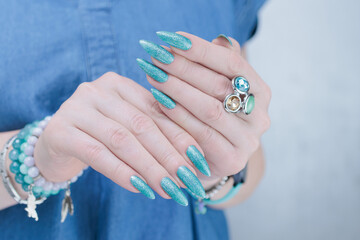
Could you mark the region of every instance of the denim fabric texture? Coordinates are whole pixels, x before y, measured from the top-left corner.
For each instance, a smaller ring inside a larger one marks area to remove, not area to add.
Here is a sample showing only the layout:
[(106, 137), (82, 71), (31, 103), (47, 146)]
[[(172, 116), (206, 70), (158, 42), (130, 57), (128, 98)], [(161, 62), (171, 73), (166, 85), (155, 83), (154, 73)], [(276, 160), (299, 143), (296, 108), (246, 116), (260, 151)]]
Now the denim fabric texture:
[[(34, 1), (13, 0), (0, 2), (0, 131), (8, 131), (21, 128), (28, 123), (54, 113), (64, 101), (70, 97), (80, 83), (94, 80), (110, 70), (129, 78), (150, 89), (144, 73), (136, 63), (136, 58), (143, 58), (150, 61), (150, 56), (139, 46), (139, 40), (144, 39), (160, 44), (164, 44), (156, 37), (156, 31), (185, 31), (199, 36), (210, 41), (221, 33), (234, 37), (242, 44), (250, 38), (257, 24), (257, 12), (264, 0), (186, 0), (182, 1), (168, 0), (151, 1), (139, 0), (74, 0), (62, 1), (40, 0)], [(185, 240), (198, 239), (203, 240), (228, 239), (227, 225), (223, 212), (209, 209), (206, 215), (196, 215), (194, 211), (194, 201), (188, 194), (189, 206), (184, 208), (171, 200), (166, 200), (156, 195), (156, 200), (150, 200), (140, 194), (132, 193), (118, 186), (92, 169), (88, 169), (80, 179), (72, 187), (72, 195), (76, 213), (61, 224), (60, 219), (61, 203), (64, 193), (51, 197), (37, 208), (39, 221), (28, 218), (23, 205), (17, 205), (0, 211), (0, 239), (38, 239), (66, 240), (81, 239), (118, 239)]]

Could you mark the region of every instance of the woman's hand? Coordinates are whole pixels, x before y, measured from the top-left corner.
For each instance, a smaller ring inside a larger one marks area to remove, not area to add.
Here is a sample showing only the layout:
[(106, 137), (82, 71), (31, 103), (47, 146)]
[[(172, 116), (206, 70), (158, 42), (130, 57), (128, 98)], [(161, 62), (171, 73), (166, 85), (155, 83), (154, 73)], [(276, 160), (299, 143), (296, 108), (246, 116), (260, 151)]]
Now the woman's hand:
[[(203, 149), (211, 170), (213, 179), (234, 174), (243, 169), (251, 156), (260, 147), (260, 136), (270, 127), (270, 120), (268, 114), (268, 108), (271, 96), (270, 89), (240, 54), (240, 46), (236, 40), (231, 38), (232, 44), (224, 38), (217, 38), (212, 43), (188, 33), (179, 32), (184, 38), (173, 33), (163, 32), (158, 32), (158, 36), (171, 45), (171, 49), (164, 47), (172, 54), (166, 53), (156, 45), (146, 41), (139, 42), (152, 57), (154, 65), (165, 71), (167, 76), (159, 79), (168, 79), (164, 81), (157, 81), (153, 79), (159, 80), (158, 76), (146, 68), (142, 67), (152, 78), (148, 76), (148, 80), (153, 86), (173, 99), (177, 104), (174, 109), (169, 109), (163, 106), (160, 107), (166, 115), (193, 136)], [(242, 113), (227, 113), (224, 108), (223, 102), (226, 96), (234, 91), (230, 80), (237, 76), (244, 76), (249, 82), (251, 87), (250, 92), (255, 95), (256, 105), (250, 116)]]
[(185, 154), (190, 145), (202, 150), (195, 140), (186, 132), (163, 114), (157, 103), (150, 93), (142, 87), (131, 80), (113, 73), (107, 73), (94, 82), (81, 84), (75, 92), (60, 108), (52, 118), (35, 147), (35, 157), (36, 163), (45, 178), (52, 181), (64, 181), (76, 175), (84, 166), (89, 165), (94, 169), (129, 191), (136, 192), (141, 191), (150, 198), (155, 197), (151, 190), (141, 179), (144, 179), (149, 186), (164, 198), (171, 196), (174, 200), (183, 205), (187, 205), (186, 198), (176, 185), (183, 187), (187, 187), (201, 195), (205, 195), (204, 189), (194, 174), (193, 164)]

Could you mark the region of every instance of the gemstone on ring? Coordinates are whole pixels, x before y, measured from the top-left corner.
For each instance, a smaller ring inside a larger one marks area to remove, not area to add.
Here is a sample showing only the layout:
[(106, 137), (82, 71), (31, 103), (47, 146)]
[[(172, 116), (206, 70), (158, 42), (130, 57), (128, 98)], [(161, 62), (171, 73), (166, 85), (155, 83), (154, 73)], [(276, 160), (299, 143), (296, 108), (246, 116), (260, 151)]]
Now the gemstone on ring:
[(240, 109), (241, 105), (241, 100), (239, 96), (235, 94), (230, 94), (232, 95), (228, 95), (224, 102), (225, 108), (227, 111), (232, 112), (236, 112)]
[(244, 110), (245, 114), (250, 114), (254, 108), (255, 104), (255, 98), (253, 94), (251, 94), (246, 98), (245, 103), (245, 108)]
[(248, 91), (250, 87), (249, 82), (243, 77), (236, 77), (234, 80), (234, 85), (237, 91), (241, 92), (242, 93), (248, 92)]

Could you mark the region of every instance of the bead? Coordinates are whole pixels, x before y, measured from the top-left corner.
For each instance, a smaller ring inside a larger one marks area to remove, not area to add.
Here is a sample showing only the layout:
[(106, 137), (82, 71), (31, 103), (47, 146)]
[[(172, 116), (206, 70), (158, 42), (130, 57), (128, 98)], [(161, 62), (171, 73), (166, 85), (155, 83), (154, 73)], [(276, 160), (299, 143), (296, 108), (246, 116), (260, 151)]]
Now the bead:
[(29, 136), (28, 140), (27, 138), (27, 143), (32, 146), (36, 146), (35, 145), (38, 140), (38, 138), (34, 136)]
[(29, 185), (24, 182), (22, 185), (23, 190), (27, 192), (28, 190), (29, 192)]
[(59, 189), (57, 190), (53, 190), (49, 191), (51, 192), (51, 195), (57, 195), (58, 194), (60, 190)]
[(25, 153), (21, 153), (18, 158), (18, 161), (21, 163), (23, 163), (25, 159), (27, 156)]
[(35, 186), (41, 187), (45, 184), (46, 180), (42, 177), (40, 177), (40, 178), (36, 180), (34, 184), (35, 184)]
[(71, 183), (73, 183), (77, 181), (78, 177), (77, 176), (73, 176), (75, 177), (71, 178)]
[(61, 182), (60, 185), (61, 190), (62, 189), (66, 189), (67, 187), (67, 182)]
[(33, 166), (34, 167), (30, 167), (28, 170), (28, 175), (33, 178), (37, 177), (39, 174), (39, 169), (37, 167)]
[(28, 168), (25, 164), (21, 164), (20, 167), (20, 172), (25, 175), (28, 173)]
[(32, 134), (33, 135), (38, 137), (42, 134), (43, 130), (41, 128), (37, 127), (33, 129)]
[(34, 166), (35, 162), (33, 157), (29, 156), (27, 156), (24, 160), (24, 164), (29, 167), (30, 167)]
[(47, 118), (46, 116), (44, 120), (48, 122), (50, 121), (52, 117), (51, 116), (47, 116)]
[(35, 185), (32, 189), (34, 196), (38, 198), (39, 197), (40, 197), (43, 190), (41, 187), (36, 186)]
[(25, 138), (29, 133), (30, 132), (24, 129), (22, 130), (18, 133), (17, 138), (21, 139), (25, 139)]
[(25, 175), (24, 178), (24, 182), (27, 184), (32, 184), (34, 182), (33, 178), (28, 175)]
[(42, 129), (45, 129), (46, 125), (47, 127), (48, 122), (45, 120), (43, 120), (39, 122), (38, 127)]
[(51, 195), (51, 191), (47, 191), (43, 190), (42, 195), (43, 196), (47, 198), (48, 197)]
[(236, 77), (234, 81), (234, 84), (237, 90), (241, 92), (246, 92), (248, 91), (250, 87), (249, 83), (245, 78), (241, 77)]
[(27, 145), (24, 150), (24, 153), (29, 156), (32, 156), (34, 152), (34, 147), (30, 145)]
[(45, 192), (46, 191), (50, 191), (52, 189), (53, 183), (51, 182), (47, 182), (47, 180), (43, 186), (42, 186)]
[(19, 173), (20, 169), (19, 170), (20, 166), (20, 163), (17, 161), (13, 161), (10, 165), (9, 169), (10, 169), (11, 172), (15, 174)]
[(25, 143), (21, 144), (20, 148), (21, 152), (24, 152), (25, 148), (28, 146), (27, 142), (23, 142)]
[(24, 182), (24, 175), (20, 174), (22, 173), (17, 173), (15, 176), (15, 181), (19, 184), (23, 184)]
[(21, 145), (23, 142), (21, 139), (17, 138), (13, 141), (12, 146), (13, 148), (17, 150), (19, 150)]
[(60, 190), (60, 183), (54, 183), (52, 189), (52, 191), (56, 191)]
[(14, 161), (18, 160), (19, 155), (19, 151), (14, 149), (9, 152), (9, 156), (10, 160)]

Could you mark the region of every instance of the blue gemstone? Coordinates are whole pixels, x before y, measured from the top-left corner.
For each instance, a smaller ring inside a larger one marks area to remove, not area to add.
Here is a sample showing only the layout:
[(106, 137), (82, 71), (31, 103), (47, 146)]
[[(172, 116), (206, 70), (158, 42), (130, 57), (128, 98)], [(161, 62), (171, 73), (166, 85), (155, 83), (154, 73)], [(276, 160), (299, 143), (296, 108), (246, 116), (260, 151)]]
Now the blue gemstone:
[(23, 184), (24, 182), (24, 175), (20, 174), (22, 173), (17, 173), (15, 177), (15, 181), (19, 184)]
[(250, 86), (248, 81), (244, 78), (242, 77), (236, 77), (234, 81), (235, 86), (237, 90), (242, 92), (246, 92), (248, 91)]
[(19, 151), (14, 149), (10, 151), (9, 156), (10, 160), (14, 161), (18, 160), (19, 155)]
[(20, 165), (18, 161), (13, 161), (10, 165), (9, 169), (10, 169), (11, 172), (15, 174), (19, 173), (20, 169)]
[(12, 146), (14, 147), (12, 148), (19, 150), (21, 145), (23, 142), (21, 139), (17, 138), (13, 141)]

